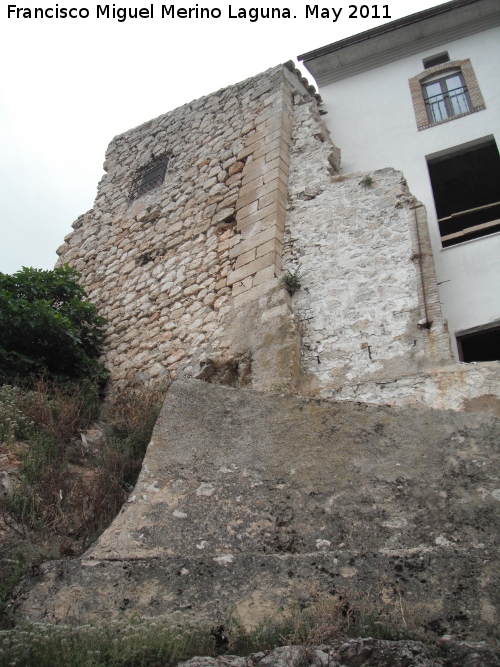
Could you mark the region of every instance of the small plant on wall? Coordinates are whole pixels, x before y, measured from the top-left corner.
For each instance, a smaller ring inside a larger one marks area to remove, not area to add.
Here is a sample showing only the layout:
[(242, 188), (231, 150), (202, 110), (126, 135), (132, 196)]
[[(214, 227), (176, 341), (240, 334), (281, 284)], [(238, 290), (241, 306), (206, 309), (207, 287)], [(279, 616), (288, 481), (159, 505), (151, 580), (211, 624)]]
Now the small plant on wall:
[(297, 267), (294, 272), (287, 270), (282, 276), (280, 280), (280, 284), (288, 291), (290, 295), (292, 295), (301, 288), (301, 281), (302, 275), (300, 271), (300, 267)]
[(374, 179), (369, 175), (365, 175), (360, 181), (359, 184), (365, 188), (366, 189), (371, 188), (372, 184), (374, 183)]

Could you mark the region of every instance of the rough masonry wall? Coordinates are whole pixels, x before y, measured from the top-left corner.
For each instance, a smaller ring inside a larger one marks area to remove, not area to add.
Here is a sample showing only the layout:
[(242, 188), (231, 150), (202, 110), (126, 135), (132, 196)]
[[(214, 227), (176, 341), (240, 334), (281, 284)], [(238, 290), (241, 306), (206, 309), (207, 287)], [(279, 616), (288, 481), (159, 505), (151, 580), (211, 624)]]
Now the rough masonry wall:
[(290, 165), (289, 196), (284, 264), (292, 270), (299, 268), (302, 286), (293, 299), (293, 307), (302, 325), (303, 338), (302, 363), (305, 377), (302, 386), (303, 392), (331, 396), (334, 388), (412, 373), (452, 363), (448, 335), (444, 327), (437, 295), (437, 287), (425, 217), (408, 190), (402, 174), (389, 168), (370, 174), (339, 174), (333, 172), (330, 158), (332, 146), (328, 133), (317, 112), (314, 102), (298, 99), (297, 94)]
[[(389, 168), (370, 174), (340, 174), (340, 154), (320, 116), (316, 94), (290, 62), (239, 84), (193, 102), (115, 138), (110, 145), (94, 208), (76, 221), (60, 249), (59, 264), (68, 263), (80, 271), (90, 298), (108, 321), (103, 358), (115, 383), (128, 384), (193, 377), (234, 386), (382, 403), (424, 403), (433, 407), (463, 409), (484, 394), (499, 397), (498, 368), (488, 370), (488, 377), (453, 367), (448, 335), (441, 314), (425, 210), (409, 193), (402, 175)], [(164, 183), (136, 198), (133, 191), (145, 170), (162, 156), (170, 159)], [(300, 268), (302, 288), (292, 299), (279, 282), (284, 269)], [(428, 371), (449, 366), (451, 378)], [(422, 379), (398, 383), (388, 392), (386, 387), (402, 377)]]
[[(284, 292), (276, 288), (281, 265), (281, 243), (284, 226), (292, 118), (290, 85), (281, 66), (259, 76), (196, 101), (115, 138), (109, 146), (104, 167), (107, 171), (99, 186), (94, 208), (73, 224), (74, 230), (59, 249), (59, 264), (68, 263), (81, 272), (90, 297), (108, 322), (103, 358), (114, 382), (157, 381), (167, 377), (214, 376), (229, 384), (252, 384), (252, 372), (260, 388), (267, 388), (271, 382), (270, 350), (277, 359), (282, 339), (292, 352), (285, 351), (281, 366), (288, 387), (297, 347), (294, 327), (288, 326), (289, 312)], [(171, 159), (164, 184), (135, 199), (132, 193), (142, 173), (162, 155)], [(275, 346), (267, 334), (270, 329), (281, 332)], [(260, 311), (251, 301), (264, 297)], [(262, 308), (267, 311), (258, 334)], [(302, 86), (296, 78), (293, 85)]]

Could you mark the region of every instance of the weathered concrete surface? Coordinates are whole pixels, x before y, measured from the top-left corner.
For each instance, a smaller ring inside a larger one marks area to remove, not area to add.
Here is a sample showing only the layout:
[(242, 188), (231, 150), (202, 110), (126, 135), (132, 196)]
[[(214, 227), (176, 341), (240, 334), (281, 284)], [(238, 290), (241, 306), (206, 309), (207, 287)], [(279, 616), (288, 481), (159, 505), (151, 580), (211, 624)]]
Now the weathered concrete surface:
[(12, 606), (18, 618), (40, 619), (50, 617), (78, 621), (138, 613), (151, 615), (182, 610), (189, 614), (213, 616), (233, 606), (249, 625), (293, 597), (344, 590), (368, 591), (373, 598), (400, 606), (439, 634), (452, 633), (464, 639), (497, 639), (500, 572), (497, 555), (500, 496), (498, 441), (500, 421), (491, 415), (312, 400), (233, 389), (193, 380), (173, 383), (157, 423), (137, 486), (120, 515), (81, 561), (44, 564), (32, 580), (25, 582)]

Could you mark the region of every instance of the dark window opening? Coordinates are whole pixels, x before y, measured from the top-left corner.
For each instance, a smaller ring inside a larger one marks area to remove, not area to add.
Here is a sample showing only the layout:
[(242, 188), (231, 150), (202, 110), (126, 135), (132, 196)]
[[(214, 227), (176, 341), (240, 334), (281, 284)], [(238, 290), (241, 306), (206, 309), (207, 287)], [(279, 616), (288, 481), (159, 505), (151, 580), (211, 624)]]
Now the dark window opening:
[(494, 139), (478, 145), (465, 147), (443, 157), (427, 160), (443, 247), (453, 245), (500, 231), (500, 155)]
[(423, 60), (424, 69), (428, 69), (450, 61), (450, 58), (448, 52), (441, 52), (443, 53), (436, 54), (432, 56), (425, 58)]
[(457, 341), (460, 360), (467, 363), (474, 362), (491, 361), (500, 360), (500, 327), (462, 336), (457, 336)]
[(423, 85), (424, 99), (429, 122), (434, 123), (454, 117), (470, 111), (472, 107), (464, 79), (460, 72), (455, 72), (444, 77)]
[(161, 185), (164, 181), (166, 172), (169, 164), (169, 158), (162, 158), (159, 162), (155, 163), (152, 167), (145, 171), (139, 179), (133, 194), (133, 199), (137, 198)]

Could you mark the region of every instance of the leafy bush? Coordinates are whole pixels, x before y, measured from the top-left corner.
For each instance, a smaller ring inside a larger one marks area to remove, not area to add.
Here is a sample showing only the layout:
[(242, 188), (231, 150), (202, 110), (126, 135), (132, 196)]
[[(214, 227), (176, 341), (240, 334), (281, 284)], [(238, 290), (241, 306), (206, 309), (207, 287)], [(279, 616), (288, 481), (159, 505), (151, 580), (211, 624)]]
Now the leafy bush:
[(17, 378), (44, 374), (58, 381), (91, 376), (104, 380), (106, 376), (104, 366), (97, 361), (103, 337), (102, 327), (106, 321), (98, 315), (94, 305), (87, 301), (85, 291), (78, 281), (79, 273), (66, 265), (51, 271), (26, 268), (12, 275), (0, 274), (0, 372), (6, 380), (12, 381)]

